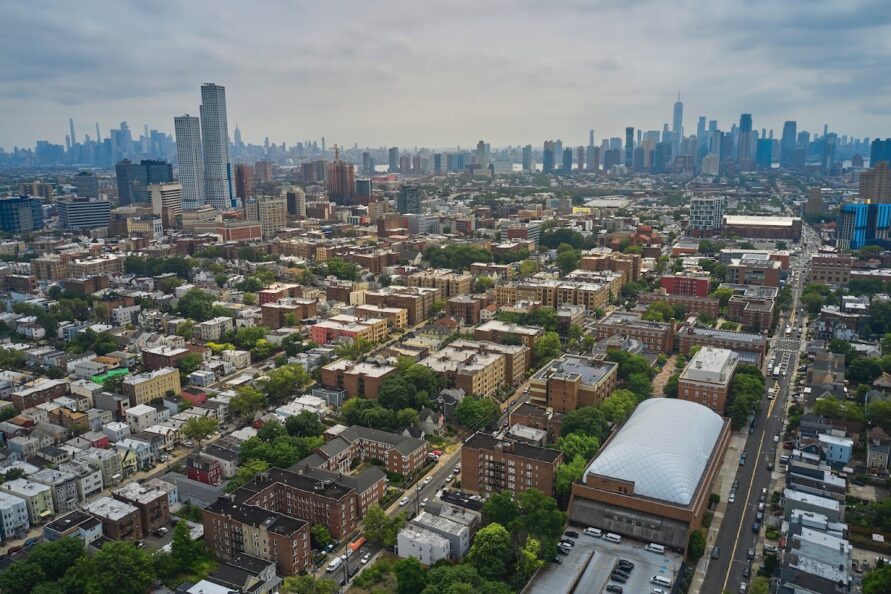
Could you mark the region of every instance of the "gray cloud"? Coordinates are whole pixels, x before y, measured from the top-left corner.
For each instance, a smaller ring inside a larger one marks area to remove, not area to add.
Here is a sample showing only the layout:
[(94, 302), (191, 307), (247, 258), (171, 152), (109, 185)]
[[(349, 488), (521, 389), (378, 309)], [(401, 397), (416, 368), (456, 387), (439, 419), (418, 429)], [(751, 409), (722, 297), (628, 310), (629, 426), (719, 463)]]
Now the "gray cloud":
[(588, 128), (595, 128), (598, 137), (620, 135), (625, 125), (658, 130), (669, 118), (677, 87), (682, 89), (688, 132), (695, 129), (695, 118), (702, 113), (726, 128), (744, 112), (753, 113), (756, 127), (780, 128), (784, 119), (798, 119), (800, 128), (821, 128), (824, 121), (840, 132), (857, 135), (887, 134), (887, 94), (891, 89), (891, 14), (883, 0), (753, 0), (677, 0), (673, 2), (601, 0), (511, 0), (432, 2), (333, 0), (326, 2), (272, 1), (254, 4), (227, 0), (182, 0), (125, 2), (50, 0), (0, 5), (5, 34), (0, 39), (0, 146), (31, 145), (39, 137), (62, 143), (71, 116), (82, 132), (98, 121), (104, 130), (126, 119), (133, 128), (150, 127), (171, 131), (173, 115), (198, 112), (199, 84), (210, 80), (227, 86), (230, 123), (238, 122), (246, 139), (259, 143), (265, 135), (278, 142), (326, 136), (330, 144), (468, 146), (483, 137), (497, 145), (541, 142), (544, 138), (561, 138), (572, 145), (586, 141)]

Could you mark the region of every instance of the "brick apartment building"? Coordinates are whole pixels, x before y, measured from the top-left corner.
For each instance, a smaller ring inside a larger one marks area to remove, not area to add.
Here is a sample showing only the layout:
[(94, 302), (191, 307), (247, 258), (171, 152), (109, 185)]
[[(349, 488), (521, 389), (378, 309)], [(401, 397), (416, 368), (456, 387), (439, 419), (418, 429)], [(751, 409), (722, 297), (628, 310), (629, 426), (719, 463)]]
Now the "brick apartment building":
[(707, 275), (699, 276), (680, 274), (673, 274), (671, 275), (663, 275), (660, 280), (660, 286), (670, 295), (677, 295), (701, 297), (706, 297), (709, 293), (710, 280)]
[(529, 489), (537, 489), (548, 495), (554, 494), (556, 469), (563, 459), (562, 452), (509, 440), (500, 440), (486, 433), (478, 432), (466, 440), (461, 450), (461, 470), (462, 490), (485, 494), (507, 490), (517, 495)]
[(740, 356), (742, 361), (760, 366), (763, 361), (766, 350), (766, 340), (764, 336), (759, 334), (727, 331), (693, 327), (685, 327), (679, 333), (679, 352), (685, 355), (689, 355), (691, 349), (695, 346), (709, 346), (736, 351)]
[(381, 460), (389, 472), (404, 475), (413, 474), (425, 464), (428, 449), (426, 441), (389, 432), (354, 425), (345, 429), (315, 451), (325, 460), (317, 465), (320, 469), (343, 473), (348, 472), (355, 460)]
[(395, 367), (375, 362), (355, 362), (345, 359), (341, 359), (321, 367), (321, 384), (327, 388), (344, 390), (348, 397), (361, 397), (376, 399), (381, 382), (387, 377), (395, 372)]
[(547, 407), (559, 412), (568, 412), (584, 406), (599, 405), (616, 388), (618, 364), (610, 361), (600, 361), (590, 357), (565, 354), (547, 364), (532, 376), (529, 385), (529, 399), (531, 403)]
[(442, 292), (436, 288), (414, 287), (396, 287), (390, 286), (377, 291), (369, 291), (365, 293), (365, 303), (378, 306), (402, 308), (408, 311), (408, 325), (413, 326), (422, 322), (430, 316), (434, 302), (441, 298)]
[(167, 494), (163, 490), (146, 487), (136, 482), (131, 482), (113, 492), (113, 496), (116, 500), (124, 502), (138, 509), (143, 533), (148, 534), (163, 526), (168, 526), (170, 519), (169, 502)]
[(707, 315), (717, 319), (720, 313), (720, 300), (709, 297), (700, 297), (693, 295), (679, 295), (652, 293), (642, 293), (638, 295), (638, 302), (644, 305), (659, 302), (666, 303), (672, 306), (678, 305), (682, 306), (687, 314)]
[(528, 403), (524, 403), (509, 413), (509, 422), (511, 426), (516, 425), (522, 425), (545, 431), (548, 433), (548, 441), (552, 443), (560, 436), (560, 431), (563, 414), (550, 408), (541, 407)]
[(596, 337), (598, 341), (618, 334), (639, 340), (649, 350), (657, 352), (672, 353), (674, 348), (675, 323), (671, 322), (667, 323), (642, 320), (640, 313), (613, 312), (595, 323)]
[[(297, 324), (305, 320), (317, 318), (317, 302), (313, 300), (298, 298), (288, 297), (272, 302), (268, 302), (261, 305), (262, 325), (271, 329), (278, 329), (285, 326)], [(294, 320), (290, 325), (288, 322), (289, 314), (293, 316)]]
[(719, 414), (724, 415), (731, 381), (738, 362), (738, 355), (733, 351), (726, 349), (705, 346), (700, 349), (689, 362), (680, 375), (678, 385), (678, 398), (698, 403), (709, 408)]
[(850, 280), (851, 276), (851, 270), (855, 260), (850, 254), (818, 253), (811, 256), (808, 272), (808, 283), (821, 284), (836, 286), (846, 286)]

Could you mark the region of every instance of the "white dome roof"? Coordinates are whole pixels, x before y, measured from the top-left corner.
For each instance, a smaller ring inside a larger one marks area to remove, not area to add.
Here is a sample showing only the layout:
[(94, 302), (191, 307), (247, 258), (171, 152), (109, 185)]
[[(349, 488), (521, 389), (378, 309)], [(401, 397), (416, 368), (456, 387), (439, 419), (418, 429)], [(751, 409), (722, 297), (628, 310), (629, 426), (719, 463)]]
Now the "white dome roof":
[(692, 402), (666, 398), (652, 398), (641, 403), (625, 424), (593, 461), (586, 472), (624, 480), (634, 482), (634, 494), (682, 505), (690, 504), (725, 422), (721, 417), (706, 407)]

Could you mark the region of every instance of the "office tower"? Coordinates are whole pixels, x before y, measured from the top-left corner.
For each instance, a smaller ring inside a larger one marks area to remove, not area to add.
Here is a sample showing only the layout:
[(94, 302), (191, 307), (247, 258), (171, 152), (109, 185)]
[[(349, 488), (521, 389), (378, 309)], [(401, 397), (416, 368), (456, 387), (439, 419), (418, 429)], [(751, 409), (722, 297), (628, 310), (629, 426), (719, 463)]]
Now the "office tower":
[(464, 172), (465, 166), (465, 153), (449, 153), (446, 157), (446, 167), (449, 172)]
[(716, 176), (720, 173), (721, 153), (721, 149), (723, 142), (723, 134), (719, 131), (715, 130), (708, 133), (708, 152), (702, 160), (701, 169), (701, 174), (706, 175)]
[(653, 164), (653, 172), (659, 174), (670, 173), (672, 154), (672, 146), (670, 142), (663, 141), (656, 144), (654, 149)]
[(269, 161), (263, 160), (254, 163), (254, 176), (257, 182), (273, 182), (272, 167), (272, 163)]
[(78, 143), (77, 142), (75, 131), (75, 128), (73, 118), (69, 118), (69, 127), (71, 143), (72, 146)]
[(20, 197), (6, 197), (0, 198), (0, 231), (11, 233), (27, 233), (42, 230), (44, 225), (40, 200), (27, 196)]
[(236, 164), (234, 168), (235, 186), (235, 193), (238, 198), (244, 200), (252, 196), (254, 189), (254, 183), (253, 166), (246, 164)]
[(821, 186), (816, 186), (808, 189), (807, 200), (804, 207), (804, 211), (805, 215), (823, 215), (826, 211), (826, 207), (823, 198), (823, 192)]
[(594, 129), (590, 129), (589, 132), (589, 141), (588, 146), (594, 146), (595, 135), (594, 134)]
[(579, 145), (576, 150), (577, 171), (582, 173), (585, 169), (585, 147)]
[(738, 156), (737, 160), (740, 166), (743, 170), (751, 168), (753, 157), (754, 135), (752, 129), (752, 118), (751, 114), (741, 114), (739, 126), (737, 154)]
[(236, 148), (239, 149), (243, 148), (243, 144), (241, 132), (237, 123), (233, 135), (233, 143)]
[(567, 147), (567, 148), (563, 150), (562, 157), (562, 163), (561, 172), (565, 175), (570, 175), (572, 171), (573, 152), (571, 148)]
[(611, 137), (609, 140), (609, 150), (617, 150), (621, 151), (622, 147), (622, 139), (619, 137)]
[(119, 204), (123, 206), (138, 202), (149, 202), (151, 198), (148, 188), (151, 183), (169, 183), (173, 181), (173, 174), (172, 165), (165, 161), (149, 160), (143, 160), (136, 164), (126, 159), (115, 165)]
[(608, 172), (616, 165), (621, 164), (622, 157), (621, 150), (617, 148), (613, 148), (604, 152), (603, 159), (603, 167), (604, 171)]
[(891, 138), (887, 138), (884, 140), (877, 138), (872, 141), (870, 149), (870, 166), (874, 167), (882, 161), (891, 163)]
[(408, 175), (412, 173), (411, 167), (412, 163), (411, 156), (407, 155), (402, 155), (399, 159), (399, 172), (403, 175)]
[(371, 160), (371, 154), (367, 151), (362, 152), (362, 172), (367, 175), (373, 173), (373, 172), (370, 166)]
[(643, 132), (641, 129), (637, 129), (636, 135), (637, 135), (636, 139), (636, 143), (635, 146), (640, 146), (642, 143), (642, 136)]
[(868, 170), (861, 172), (860, 176), (858, 196), (861, 201), (876, 203), (891, 203), (891, 170), (887, 161), (879, 160), (878, 164)]
[(691, 198), (690, 207), (690, 222), (688, 228), (688, 234), (696, 237), (700, 237), (714, 234), (720, 230), (723, 224), (723, 217), (726, 204), (726, 198), (722, 196), (695, 196)]
[(373, 194), (373, 182), (371, 178), (356, 178), (356, 203), (364, 205), (368, 205)]
[[(178, 164), (177, 176), (182, 186), (183, 210), (193, 210), (205, 202), (204, 160), (201, 133), (201, 124), (200, 119), (187, 114), (175, 118), (175, 132)], [(121, 204), (125, 204), (122, 197)]]
[(756, 146), (756, 165), (758, 169), (770, 169), (772, 162), (773, 140), (766, 138), (758, 138)]
[(160, 183), (150, 184), (148, 188), (151, 198), (152, 210), (153, 214), (160, 217), (162, 225), (165, 229), (178, 226), (179, 222), (178, 220), (182, 213), (182, 183)]
[(110, 202), (96, 198), (77, 197), (79, 198), (66, 199), (56, 203), (59, 215), (59, 226), (66, 230), (81, 230), (108, 227), (110, 220)]
[(545, 141), (543, 148), (542, 159), (543, 173), (550, 174), (554, 172), (555, 162), (555, 154), (556, 150), (554, 141)]
[(533, 167), (532, 156), (532, 144), (528, 144), (523, 147), (522, 152), (522, 168), (523, 172), (531, 172)]
[(782, 135), (780, 143), (780, 165), (785, 168), (789, 166), (796, 147), (797, 139), (797, 121), (786, 121), (784, 123)]
[(389, 173), (399, 173), (400, 169), (399, 151), (398, 147), (391, 147), (388, 152), (388, 169)]
[(202, 102), (200, 108), (201, 129), (204, 163), (204, 187), (205, 201), (219, 211), (233, 206), (228, 148), (228, 135), (225, 91), (225, 87), (210, 83), (201, 85)]
[(353, 164), (339, 159), (339, 149), (335, 144), (335, 159), (327, 166), (327, 182), (329, 197), (330, 201), (338, 204), (347, 205), (351, 205), (355, 203), (355, 173)]
[(326, 140), (324, 136), (321, 139), (321, 149), (323, 153), (326, 152)]
[(287, 214), (302, 219), (306, 219), (306, 196), (304, 190), (298, 186), (292, 186), (284, 190), (287, 203)]
[(698, 145), (700, 148), (708, 146), (708, 139), (706, 135), (706, 116), (699, 116), (697, 123), (697, 135)]
[(625, 132), (625, 165), (630, 169), (632, 168), (633, 162), (634, 134), (634, 127), (626, 127)]
[(556, 140), (554, 144), (555, 159), (560, 159), (563, 152), (563, 144), (562, 140)]
[(680, 92), (679, 90), (677, 101), (674, 103), (673, 108), (672, 131), (674, 135), (675, 141), (677, 144), (683, 136), (683, 104), (680, 98)]
[(422, 190), (418, 186), (412, 185), (402, 185), (397, 196), (396, 203), (397, 211), (401, 214), (420, 214), (422, 210), (421, 207), (423, 196)]
[(599, 170), (600, 162), (600, 147), (592, 146), (588, 148), (587, 155), (586, 170), (590, 172), (595, 172)]
[(645, 150), (643, 146), (636, 146), (633, 151), (633, 155), (632, 168), (635, 173), (642, 173), (645, 169)]
[(442, 153), (434, 153), (433, 155), (434, 169), (434, 173), (438, 174), (443, 173)]
[(75, 191), (78, 196), (88, 198), (99, 198), (99, 194), (98, 179), (95, 173), (83, 171), (76, 175), (74, 179)]
[(484, 166), (487, 164), (486, 153), (486, 146), (485, 141), (481, 140), (477, 143), (476, 154), (476, 163)]
[(420, 155), (414, 155), (412, 158), (412, 170), (416, 176), (425, 173), (426, 165), (426, 160), (421, 158)]
[(250, 221), (259, 221), (263, 238), (268, 239), (275, 237), (278, 231), (287, 226), (287, 219), (288, 209), (286, 196), (260, 196), (247, 200), (244, 204), (246, 219)]

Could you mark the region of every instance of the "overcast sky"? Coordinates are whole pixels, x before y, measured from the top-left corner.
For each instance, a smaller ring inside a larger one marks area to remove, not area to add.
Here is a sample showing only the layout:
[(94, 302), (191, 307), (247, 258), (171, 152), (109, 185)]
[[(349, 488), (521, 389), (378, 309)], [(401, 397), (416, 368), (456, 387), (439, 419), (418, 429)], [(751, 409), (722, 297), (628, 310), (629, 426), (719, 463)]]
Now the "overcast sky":
[(37, 138), (63, 144), (69, 117), (74, 117), (79, 141), (99, 123), (104, 136), (125, 119), (137, 137), (144, 125), (172, 133), (174, 115), (197, 114), (202, 81), (226, 86), (230, 136), (239, 123), (245, 142), (288, 142), (326, 137), (328, 145), (472, 146), (480, 137), (497, 146), (533, 143), (559, 138), (569, 144), (586, 144), (589, 127), (598, 137), (619, 136), (628, 124), (648, 131), (669, 122), (679, 86), (685, 106), (685, 132), (693, 135), (699, 114), (718, 121), (726, 131), (742, 112), (752, 112), (755, 129), (772, 128), (778, 136), (785, 119), (797, 119), (799, 128), (822, 131), (824, 122), (834, 131), (861, 136), (891, 136), (891, 14), (887, 0), (364, 0), (266, 0), (262, 2), (185, 0), (61, 1), (0, 2), (0, 147), (32, 146)]

